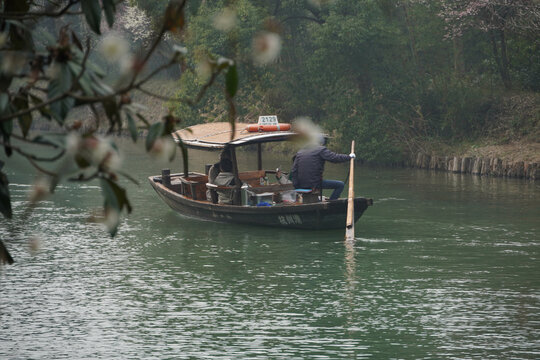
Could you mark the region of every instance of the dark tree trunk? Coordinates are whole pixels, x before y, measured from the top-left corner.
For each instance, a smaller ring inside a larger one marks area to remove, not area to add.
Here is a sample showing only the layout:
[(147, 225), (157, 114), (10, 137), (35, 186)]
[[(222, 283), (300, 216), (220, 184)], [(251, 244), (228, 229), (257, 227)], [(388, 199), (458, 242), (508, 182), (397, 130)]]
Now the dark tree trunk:
[(453, 38), (453, 46), (454, 70), (456, 74), (456, 75), (460, 76), (464, 74), (465, 70), (464, 60), (463, 53), (463, 42), (461, 38), (460, 37), (457, 37)]
[(506, 38), (504, 30), (500, 30), (501, 55), (501, 59), (502, 69), (501, 77), (502, 75), (504, 85), (506, 89), (510, 89), (512, 86), (509, 70), (509, 63), (507, 51), (507, 45)]
[(499, 48), (497, 42), (495, 31), (490, 31), (489, 33), (492, 45), (493, 54), (497, 64), (501, 78), (506, 89), (511, 89), (511, 81), (509, 73), (509, 63), (507, 53), (506, 38), (503, 30), (499, 31), (500, 42), (500, 46), (501, 50), (499, 54)]

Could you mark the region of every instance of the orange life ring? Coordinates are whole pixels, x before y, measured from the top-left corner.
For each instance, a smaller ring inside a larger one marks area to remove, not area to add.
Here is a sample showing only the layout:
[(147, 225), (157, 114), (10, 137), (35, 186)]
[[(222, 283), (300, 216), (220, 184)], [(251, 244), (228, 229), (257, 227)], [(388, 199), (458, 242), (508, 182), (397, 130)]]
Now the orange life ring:
[(285, 131), (290, 130), (291, 126), (290, 124), (286, 123), (280, 123), (282, 124), (272, 125), (264, 125), (252, 124), (247, 126), (246, 129), (249, 132), (264, 132), (281, 131)]

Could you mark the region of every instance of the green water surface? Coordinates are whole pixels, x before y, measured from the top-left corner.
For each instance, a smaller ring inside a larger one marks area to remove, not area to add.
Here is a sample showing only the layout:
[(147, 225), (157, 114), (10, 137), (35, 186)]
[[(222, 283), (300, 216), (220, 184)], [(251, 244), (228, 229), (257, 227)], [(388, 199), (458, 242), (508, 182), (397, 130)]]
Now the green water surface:
[[(118, 235), (111, 239), (99, 225), (85, 223), (91, 211), (103, 205), (98, 183), (62, 183), (52, 197), (42, 203), (26, 218), (27, 195), (36, 174), (18, 158), (10, 159), (4, 169), (9, 178), (15, 216), (13, 221), (0, 220), (0, 234), (15, 258), (15, 265), (0, 267), (0, 359), (539, 359), (540, 351), (540, 186), (532, 182), (513, 179), (497, 179), (404, 169), (357, 168), (355, 183), (357, 195), (373, 198), (374, 203), (357, 223), (355, 243), (343, 242), (344, 231), (294, 231), (200, 221), (181, 217), (162, 203), (145, 178), (159, 173), (163, 166), (145, 155), (140, 144), (137, 148), (126, 142), (123, 146), (125, 169), (140, 182), (140, 187), (125, 181), (134, 210), (122, 223)], [(290, 167), (289, 157), (270, 152), (264, 163), (266, 168)], [(201, 170), (204, 164), (214, 162), (217, 154), (198, 151), (190, 165), (193, 170)], [(347, 175), (347, 164), (327, 165), (326, 177), (344, 180)], [(241, 168), (255, 167), (256, 155), (240, 153)], [(28, 238), (39, 238), (37, 252), (28, 249)], [(171, 166), (173, 173), (181, 170), (178, 160)]]

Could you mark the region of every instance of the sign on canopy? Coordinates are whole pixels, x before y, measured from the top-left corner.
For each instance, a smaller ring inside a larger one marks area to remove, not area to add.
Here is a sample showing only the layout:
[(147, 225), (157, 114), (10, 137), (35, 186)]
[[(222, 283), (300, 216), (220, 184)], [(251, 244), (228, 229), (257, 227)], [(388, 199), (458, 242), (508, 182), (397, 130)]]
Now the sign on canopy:
[(259, 116), (258, 121), (258, 125), (278, 125), (278, 120), (276, 115), (268, 115), (266, 116)]

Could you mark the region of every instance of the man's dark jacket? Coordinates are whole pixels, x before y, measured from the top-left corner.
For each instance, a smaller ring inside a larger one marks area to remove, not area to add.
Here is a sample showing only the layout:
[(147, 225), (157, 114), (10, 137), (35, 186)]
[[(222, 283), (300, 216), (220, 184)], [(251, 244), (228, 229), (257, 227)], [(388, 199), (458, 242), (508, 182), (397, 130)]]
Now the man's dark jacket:
[(301, 150), (296, 154), (291, 171), (291, 178), (295, 187), (309, 189), (320, 188), (323, 175), (325, 161), (337, 163), (349, 161), (350, 159), (349, 155), (343, 154), (337, 154), (329, 150), (323, 146), (316, 146), (314, 147), (306, 148)]

